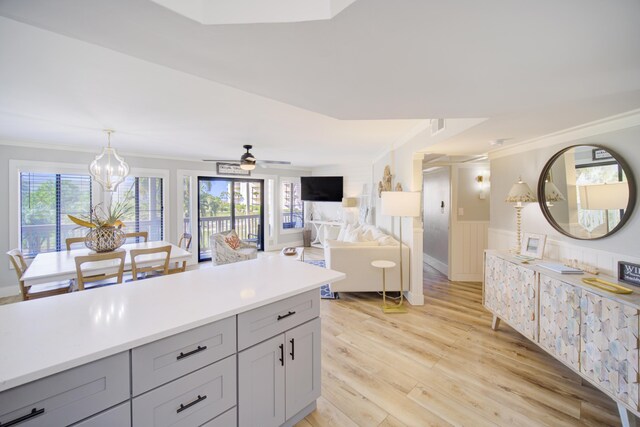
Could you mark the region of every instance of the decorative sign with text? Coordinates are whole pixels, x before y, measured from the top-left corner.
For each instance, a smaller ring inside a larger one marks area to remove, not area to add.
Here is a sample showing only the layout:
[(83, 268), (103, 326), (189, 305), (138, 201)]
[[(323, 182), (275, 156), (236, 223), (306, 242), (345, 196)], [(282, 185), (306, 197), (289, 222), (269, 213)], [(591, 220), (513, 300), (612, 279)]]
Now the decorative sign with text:
[(217, 174), (222, 175), (231, 175), (250, 176), (251, 174), (250, 170), (243, 170), (239, 164), (229, 163), (221, 163), (216, 163), (217, 169)]
[(607, 150), (599, 148), (592, 150), (592, 160), (594, 161), (599, 160), (612, 159), (613, 157)]
[(640, 286), (640, 265), (619, 261), (618, 264), (618, 277), (619, 281), (629, 284)]

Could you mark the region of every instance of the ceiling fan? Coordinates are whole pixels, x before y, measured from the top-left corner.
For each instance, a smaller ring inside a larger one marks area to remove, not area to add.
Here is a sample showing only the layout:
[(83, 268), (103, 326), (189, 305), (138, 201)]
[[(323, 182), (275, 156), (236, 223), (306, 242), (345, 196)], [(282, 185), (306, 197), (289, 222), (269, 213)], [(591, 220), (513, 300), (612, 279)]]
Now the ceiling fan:
[(203, 159), (203, 161), (208, 162), (222, 162), (239, 163), (241, 169), (246, 170), (253, 170), (256, 166), (256, 164), (274, 164), (289, 165), (292, 163), (287, 161), (264, 160), (260, 160), (256, 159), (254, 155), (249, 151), (252, 149), (252, 145), (243, 145), (243, 148), (246, 149), (246, 153), (242, 154), (240, 160), (235, 160), (207, 159)]

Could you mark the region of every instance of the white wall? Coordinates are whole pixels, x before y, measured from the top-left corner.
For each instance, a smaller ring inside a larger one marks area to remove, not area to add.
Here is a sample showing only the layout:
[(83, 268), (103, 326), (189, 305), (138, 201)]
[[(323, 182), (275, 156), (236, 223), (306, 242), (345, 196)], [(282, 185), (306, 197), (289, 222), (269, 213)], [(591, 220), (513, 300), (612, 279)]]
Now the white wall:
[[(493, 249), (507, 249), (515, 245), (515, 212), (512, 206), (503, 201), (511, 186), (520, 176), (535, 191), (542, 168), (553, 154), (565, 147), (578, 144), (596, 144), (611, 148), (627, 161), (638, 184), (640, 175), (640, 114), (637, 113), (601, 121), (547, 137), (526, 145), (499, 151), (491, 155), (491, 215), (489, 235), (489, 247)], [(553, 259), (576, 259), (596, 266), (608, 274), (615, 274), (615, 263), (621, 259), (636, 262), (640, 262), (640, 213), (637, 205), (629, 221), (620, 231), (609, 237), (598, 240), (578, 240), (562, 235), (548, 224), (537, 203), (529, 203), (523, 210), (523, 231), (544, 234), (548, 236), (545, 256)]]
[[(431, 136), (428, 120), (416, 129), (406, 138), (398, 142), (374, 162), (373, 173), (374, 187), (382, 177), (385, 165), (389, 165), (394, 176), (393, 187), (398, 181), (402, 184), (404, 191), (422, 191), (422, 161), (425, 153), (431, 145), (444, 141), (484, 121), (483, 119), (452, 119), (446, 121), (445, 129)], [(407, 297), (408, 301), (415, 306), (424, 304), (423, 287), (423, 232), (422, 217), (403, 218), (403, 242), (411, 248), (411, 285)], [(397, 219), (383, 217), (375, 213), (376, 224), (397, 237), (399, 228)], [(376, 212), (380, 210), (380, 201), (377, 195), (374, 199)]]
[(306, 209), (310, 208), (314, 215), (314, 219), (335, 220), (344, 220), (351, 222), (361, 221), (360, 215), (369, 205), (371, 191), (372, 167), (368, 161), (361, 164), (349, 165), (336, 165), (313, 168), (311, 176), (342, 176), (344, 179), (344, 197), (354, 197), (358, 199), (358, 206), (354, 208), (343, 209), (340, 202), (306, 202)]
[(423, 242), (424, 261), (445, 275), (449, 276), (449, 230), (451, 210), (450, 200), (451, 182), (451, 167), (443, 166), (423, 174), (423, 221), (424, 225)]
[[(17, 246), (17, 242), (11, 241), (10, 236), (10, 209), (18, 209), (14, 201), (9, 201), (9, 175), (10, 171), (9, 160), (23, 160), (73, 164), (88, 165), (101, 148), (96, 146), (96, 152), (80, 151), (75, 151), (47, 148), (43, 146), (28, 146), (18, 143), (4, 143), (0, 148), (0, 169), (4, 174), (4, 179), (0, 179), (0, 202), (3, 206), (0, 210), (0, 223), (4, 225), (0, 229), (0, 252), (4, 253)], [(179, 206), (178, 199), (178, 171), (186, 171), (197, 176), (215, 176), (215, 164), (210, 164), (194, 161), (175, 160), (162, 158), (135, 157), (122, 152), (125, 159), (131, 168), (139, 168), (165, 170), (169, 172), (169, 182), (165, 183), (166, 196), (165, 205), (165, 213), (169, 219), (165, 224), (165, 239), (177, 243), (178, 236), (182, 231), (178, 230), (177, 219), (183, 212), (178, 212)], [(279, 201), (279, 188), (278, 181), (279, 177), (296, 177), (310, 174), (310, 170), (305, 170), (256, 168), (252, 173), (252, 178), (271, 179), (275, 180), (273, 199)], [(0, 296), (10, 295), (19, 293), (15, 274), (8, 261), (0, 264)], [(302, 244), (302, 232), (279, 234), (279, 227), (275, 226), (274, 248), (282, 246)], [(265, 235), (265, 245), (269, 243)], [(265, 204), (269, 200), (265, 196)]]

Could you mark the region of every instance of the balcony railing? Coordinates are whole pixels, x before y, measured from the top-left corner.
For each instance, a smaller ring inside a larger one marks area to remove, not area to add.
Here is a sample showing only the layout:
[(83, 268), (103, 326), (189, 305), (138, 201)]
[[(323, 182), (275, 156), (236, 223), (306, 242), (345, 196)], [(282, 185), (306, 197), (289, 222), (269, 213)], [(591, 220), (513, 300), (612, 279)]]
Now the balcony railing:
[[(25, 256), (31, 257), (36, 255), (41, 252), (51, 252), (57, 250), (56, 228), (56, 224), (38, 224), (34, 225), (23, 225), (21, 231), (22, 250)], [(80, 227), (74, 224), (62, 224), (60, 227), (60, 250), (66, 250), (65, 239), (71, 237), (81, 237), (87, 234), (88, 229)], [(139, 231), (148, 231), (150, 241), (163, 240), (162, 227), (162, 222), (158, 220), (139, 221)], [(126, 223), (127, 227), (122, 230), (126, 232), (131, 232), (135, 231), (135, 225), (131, 223)]]

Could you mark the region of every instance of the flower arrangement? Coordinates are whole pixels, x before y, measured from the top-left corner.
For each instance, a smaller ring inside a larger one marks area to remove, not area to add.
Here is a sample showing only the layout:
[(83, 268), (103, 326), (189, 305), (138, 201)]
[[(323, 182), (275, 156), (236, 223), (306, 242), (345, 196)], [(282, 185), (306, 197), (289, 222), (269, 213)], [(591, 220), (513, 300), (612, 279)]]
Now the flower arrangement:
[(90, 208), (90, 212), (88, 216), (83, 216), (79, 217), (68, 215), (68, 218), (77, 225), (88, 228), (113, 227), (121, 228), (125, 226), (124, 222), (122, 220), (124, 217), (131, 213), (133, 207), (129, 199), (125, 198), (124, 200), (112, 204), (107, 208), (104, 207), (102, 203), (100, 203)]
[(123, 221), (124, 217), (131, 213), (133, 206), (130, 198), (125, 196), (123, 200), (115, 203), (111, 203), (106, 209), (102, 203), (92, 206), (88, 216), (77, 217), (72, 215), (68, 215), (69, 219), (76, 224), (90, 229), (85, 238), (85, 244), (88, 248), (98, 252), (108, 252), (116, 249), (123, 245), (126, 240), (125, 233), (120, 229), (125, 226)]

